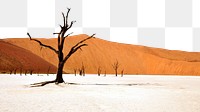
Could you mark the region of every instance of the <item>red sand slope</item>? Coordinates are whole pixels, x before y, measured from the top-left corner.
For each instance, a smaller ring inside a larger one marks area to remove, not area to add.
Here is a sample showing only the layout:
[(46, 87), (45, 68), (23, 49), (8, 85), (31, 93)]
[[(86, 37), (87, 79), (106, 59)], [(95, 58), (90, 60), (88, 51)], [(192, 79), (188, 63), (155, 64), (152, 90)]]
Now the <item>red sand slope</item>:
[[(112, 65), (117, 59), (120, 64), (119, 73), (123, 70), (127, 74), (160, 74), (193, 75), (200, 75), (200, 53), (191, 52), (176, 51), (172, 51), (163, 49), (153, 48), (143, 46), (123, 44), (111, 42), (103, 40), (95, 38), (86, 42), (89, 46), (83, 48), (82, 51), (79, 51), (70, 58), (65, 65), (64, 70), (66, 72), (73, 73), (74, 69), (80, 69), (83, 62), (87, 73), (97, 73), (98, 66), (102, 68), (102, 73), (106, 72), (107, 73), (114, 73)], [(26, 38), (27, 39), (9, 39), (3, 40), (24, 48), (39, 56), (52, 64), (56, 66), (57, 64), (57, 57), (53, 52), (46, 48), (42, 48), (37, 43)], [(84, 35), (79, 35), (70, 37), (66, 39), (65, 46), (64, 50), (66, 54), (69, 50), (70, 46), (74, 45), (78, 41), (89, 36), (82, 34)], [(51, 45), (56, 48), (57, 44), (57, 38), (52, 38), (50, 39), (40, 39), (43, 43)]]
[(38, 56), (34, 54), (29, 51), (19, 47), (3, 41), (1, 39), (0, 42), (0, 73), (7, 73), (16, 69), (17, 74), (18, 73), (22, 72), (25, 73), (25, 70), (28, 74), (31, 70), (34, 73), (47, 73), (50, 66), (50, 73), (55, 73), (56, 71), (56, 67), (53, 65), (44, 60)]

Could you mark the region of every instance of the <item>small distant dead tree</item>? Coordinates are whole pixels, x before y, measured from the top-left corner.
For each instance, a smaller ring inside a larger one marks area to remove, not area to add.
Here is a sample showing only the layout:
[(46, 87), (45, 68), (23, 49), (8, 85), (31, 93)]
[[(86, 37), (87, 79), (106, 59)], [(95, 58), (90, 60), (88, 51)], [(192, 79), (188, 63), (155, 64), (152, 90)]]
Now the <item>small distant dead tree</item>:
[(63, 51), (65, 40), (68, 36), (72, 34), (72, 33), (65, 35), (73, 25), (76, 21), (71, 21), (71, 22), (69, 25), (68, 19), (69, 13), (71, 9), (70, 8), (66, 8), (68, 9), (66, 16), (64, 15), (66, 14), (62, 13), (63, 19), (63, 25), (60, 25), (61, 30), (60, 31), (59, 33), (53, 33), (58, 35), (57, 39), (57, 43), (58, 43), (57, 49), (49, 45), (43, 44), (40, 40), (34, 39), (33, 39), (28, 32), (27, 35), (29, 36), (30, 40), (37, 42), (41, 46), (49, 49), (53, 51), (57, 56), (59, 61), (58, 63), (56, 79), (52, 81), (47, 81), (39, 83), (32, 84), (34, 87), (43, 86), (50, 83), (55, 83), (57, 84), (62, 83), (64, 82), (63, 77), (63, 71), (64, 65), (71, 56), (80, 49), (85, 46), (88, 46), (84, 42), (94, 37), (95, 34), (80, 41), (72, 47), (71, 48), (66, 56), (64, 56)]
[(27, 70), (25, 70), (25, 77), (27, 73)]
[(82, 68), (81, 66), (82, 74), (84, 77), (85, 75), (85, 70), (86, 68), (82, 62)]
[(115, 72), (116, 78), (118, 74), (118, 69), (120, 65), (117, 59), (115, 63), (114, 61), (114, 64), (112, 66)]
[(49, 76), (49, 74), (51, 67), (50, 66), (48, 67), (47, 76)]
[(22, 68), (20, 68), (20, 77), (22, 74)]
[(39, 77), (40, 71), (40, 70), (39, 68), (37, 72), (37, 73)]
[(34, 70), (30, 69), (30, 75), (32, 75), (33, 71)]
[(14, 69), (14, 73), (16, 76), (17, 69)]
[(10, 71), (10, 76), (12, 74), (13, 70), (12, 69), (8, 70)]
[(81, 75), (82, 77), (82, 69), (78, 69), (80, 77)]
[(124, 73), (124, 68), (121, 72), (121, 77), (123, 77)]
[(74, 74), (76, 77), (77, 68), (74, 68)]
[(98, 76), (102, 75), (101, 74), (101, 67), (99, 65), (97, 72)]
[(106, 69), (105, 72), (104, 77), (106, 77)]

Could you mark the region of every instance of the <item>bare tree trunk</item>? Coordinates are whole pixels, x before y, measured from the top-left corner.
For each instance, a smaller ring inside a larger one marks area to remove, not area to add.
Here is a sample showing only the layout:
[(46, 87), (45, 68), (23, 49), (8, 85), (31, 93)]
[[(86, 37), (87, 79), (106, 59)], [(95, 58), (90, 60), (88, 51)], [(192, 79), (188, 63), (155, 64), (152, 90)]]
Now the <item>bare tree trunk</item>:
[(57, 73), (56, 80), (55, 79), (56, 83), (63, 83), (64, 81), (62, 75), (63, 75), (63, 71), (64, 63), (63, 62), (59, 62)]
[(101, 74), (101, 67), (98, 67), (97, 73), (99, 77)]
[(79, 69), (79, 75), (82, 76), (82, 69)]
[(16, 70), (15, 68), (14, 73), (16, 76), (17, 69)]
[(85, 67), (83, 65), (82, 70), (82, 75), (85, 76)]
[(26, 77), (27, 70), (25, 70), (25, 75)]
[(12, 74), (12, 70), (10, 70), (10, 76)]
[(33, 71), (34, 70), (30, 70), (30, 75), (32, 75)]

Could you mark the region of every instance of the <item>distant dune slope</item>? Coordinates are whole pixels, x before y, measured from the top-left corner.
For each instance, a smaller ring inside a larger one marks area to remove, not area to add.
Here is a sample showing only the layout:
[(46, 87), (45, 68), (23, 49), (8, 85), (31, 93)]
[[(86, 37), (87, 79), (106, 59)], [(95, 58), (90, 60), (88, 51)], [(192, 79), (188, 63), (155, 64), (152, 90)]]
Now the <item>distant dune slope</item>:
[[(127, 74), (160, 74), (167, 75), (171, 74), (182, 75), (200, 75), (200, 53), (190, 52), (176, 51), (172, 51), (163, 49), (146, 47), (144, 46), (124, 44), (106, 41), (98, 38), (94, 38), (85, 42), (89, 45), (83, 48), (76, 53), (69, 59), (65, 65), (64, 70), (66, 72), (73, 73), (75, 69), (81, 68), (82, 64), (85, 66), (87, 73), (97, 73), (97, 69), (100, 67), (103, 74), (105, 73), (114, 73), (112, 65), (117, 59), (120, 64), (118, 72), (121, 73), (122, 69)], [(7, 39), (3, 41), (5, 41), (18, 46), (26, 49), (39, 56), (52, 64), (56, 66), (57, 64), (57, 56), (50, 50), (46, 48), (41, 48), (35, 41), (31, 41), (27, 38), (23, 39)], [(83, 34), (81, 35), (72, 36), (66, 39), (64, 52), (67, 53), (72, 45), (84, 38), (89, 37)], [(52, 38), (50, 39), (40, 39), (43, 43), (48, 44), (54, 47), (57, 47), (57, 38)]]
[(49, 69), (50, 74), (51, 73), (55, 73), (56, 71), (56, 67), (53, 65), (49, 63), (43, 59), (27, 50), (22, 48), (0, 40), (0, 73), (9, 73), (11, 70), (13, 73), (16, 68), (16, 72), (19, 73), (21, 72), (26, 73), (24, 72), (30, 73), (31, 70), (34, 73), (47, 73)]

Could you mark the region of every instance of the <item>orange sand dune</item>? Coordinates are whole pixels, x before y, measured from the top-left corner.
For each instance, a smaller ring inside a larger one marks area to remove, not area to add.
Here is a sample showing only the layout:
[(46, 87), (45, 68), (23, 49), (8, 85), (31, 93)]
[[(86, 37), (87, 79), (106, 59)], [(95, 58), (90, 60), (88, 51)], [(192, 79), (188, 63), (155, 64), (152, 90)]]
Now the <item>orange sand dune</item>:
[(0, 40), (0, 73), (7, 73), (12, 71), (13, 72), (16, 70), (17, 73), (26, 73), (24, 72), (30, 73), (31, 70), (34, 73), (47, 73), (49, 69), (49, 73), (55, 73), (56, 71), (56, 67), (53, 65), (49, 63), (43, 59), (27, 50), (22, 48)]
[[(103, 73), (114, 73), (112, 65), (117, 59), (120, 65), (118, 72), (120, 73), (123, 69), (125, 74), (157, 74), (170, 75), (168, 74), (175, 75), (200, 75), (200, 53), (193, 52), (173, 51), (163, 49), (146, 47), (144, 46), (133, 45), (116, 43), (103, 40), (96, 38), (87, 41), (88, 46), (84, 48), (76, 53), (69, 59), (65, 65), (64, 70), (65, 72), (72, 73), (74, 72), (74, 69), (80, 69), (83, 63), (86, 69), (86, 73), (97, 73), (97, 68), (101, 67)], [(57, 58), (55, 54), (50, 50), (46, 48), (41, 48), (35, 41), (31, 41), (27, 38), (23, 39), (9, 39), (3, 40), (8, 42), (26, 49), (39, 56), (52, 64), (56, 66), (57, 64)], [(84, 38), (89, 37), (83, 34), (82, 35), (72, 36), (66, 39), (64, 52), (67, 53), (72, 45)], [(48, 44), (54, 47), (57, 47), (57, 38), (52, 38), (50, 39), (40, 39), (43, 43)]]

